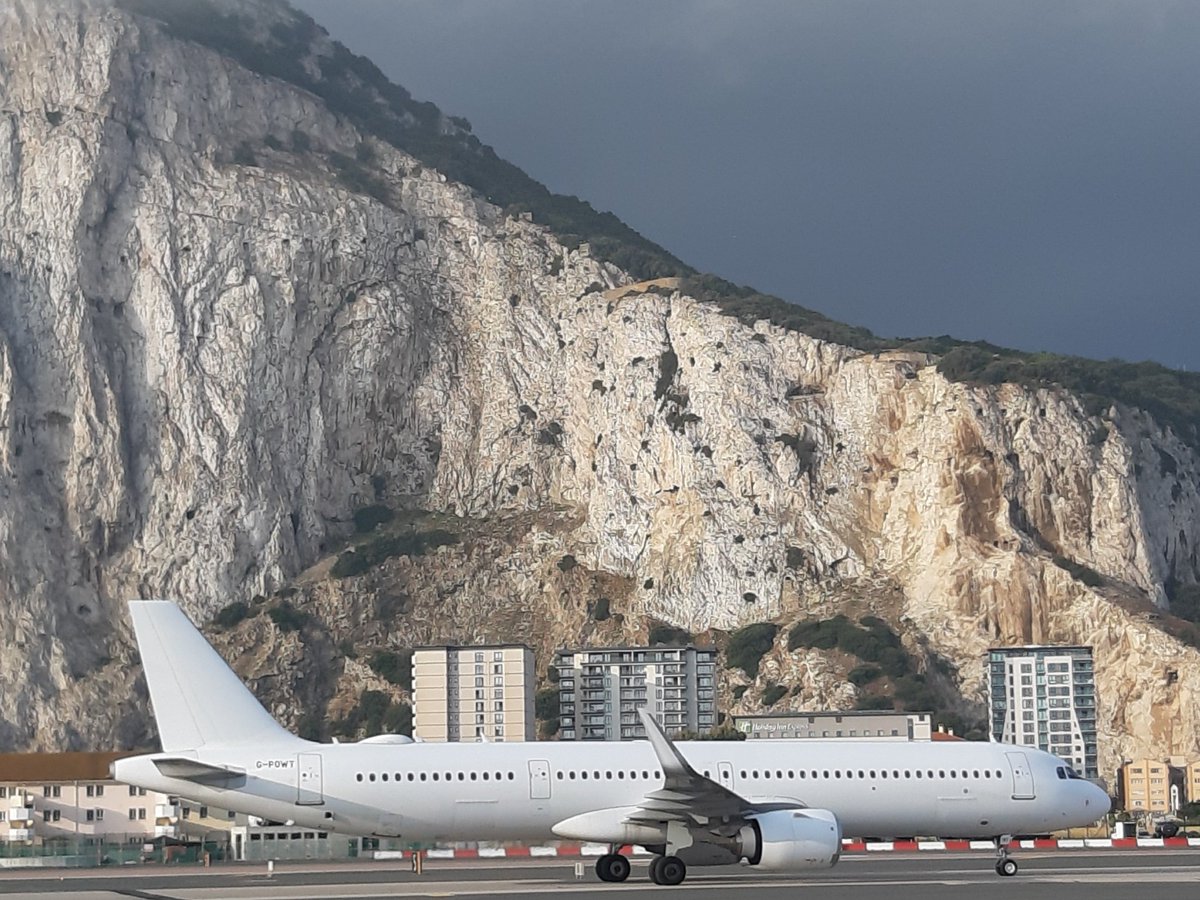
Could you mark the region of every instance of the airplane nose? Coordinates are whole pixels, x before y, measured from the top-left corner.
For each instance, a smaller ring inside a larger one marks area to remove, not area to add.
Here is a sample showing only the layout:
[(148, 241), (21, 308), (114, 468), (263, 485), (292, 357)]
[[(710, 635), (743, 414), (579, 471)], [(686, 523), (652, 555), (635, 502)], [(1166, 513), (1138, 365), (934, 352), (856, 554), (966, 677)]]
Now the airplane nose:
[(1111, 808), (1111, 799), (1106, 790), (1096, 784), (1089, 784), (1085, 801), (1085, 807), (1089, 815), (1094, 815), (1096, 820), (1107, 815)]

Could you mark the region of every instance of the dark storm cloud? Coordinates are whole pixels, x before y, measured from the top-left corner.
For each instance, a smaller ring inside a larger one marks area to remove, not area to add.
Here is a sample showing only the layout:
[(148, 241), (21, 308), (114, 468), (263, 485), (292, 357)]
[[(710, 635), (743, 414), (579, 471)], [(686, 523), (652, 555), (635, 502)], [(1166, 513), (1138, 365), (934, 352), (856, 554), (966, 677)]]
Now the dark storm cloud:
[(1200, 4), (1148, 1), (1060, 3), (743, 0), (301, 0), (300, 5), (339, 38), (419, 96), (471, 120), (479, 137), (555, 190), (585, 196), (695, 265), (889, 335), (941, 334), (1100, 357), (1152, 358), (1175, 366), (1200, 366)]

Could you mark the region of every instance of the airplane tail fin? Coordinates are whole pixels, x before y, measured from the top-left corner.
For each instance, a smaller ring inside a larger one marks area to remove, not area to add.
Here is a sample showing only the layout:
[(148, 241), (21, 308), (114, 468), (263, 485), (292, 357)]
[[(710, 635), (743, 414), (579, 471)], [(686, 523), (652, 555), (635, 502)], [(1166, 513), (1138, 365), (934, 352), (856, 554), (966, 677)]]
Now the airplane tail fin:
[(129, 606), (163, 751), (198, 749), (206, 745), (298, 740), (276, 722), (176, 604), (163, 601), (132, 601)]

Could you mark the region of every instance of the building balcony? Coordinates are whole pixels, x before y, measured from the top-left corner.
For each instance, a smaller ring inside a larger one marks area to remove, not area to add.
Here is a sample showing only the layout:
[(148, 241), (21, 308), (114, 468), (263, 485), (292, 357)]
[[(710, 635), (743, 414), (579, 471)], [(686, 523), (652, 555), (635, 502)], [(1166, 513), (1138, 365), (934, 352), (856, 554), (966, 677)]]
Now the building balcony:
[(7, 817), (10, 823), (17, 822), (30, 822), (34, 820), (34, 811), (31, 807), (23, 806), (17, 806), (8, 809)]
[(155, 807), (155, 819), (160, 820), (177, 821), (180, 816), (180, 806), (177, 804), (157, 804)]
[(173, 825), (155, 825), (155, 837), (176, 837), (178, 829)]
[(32, 840), (34, 835), (33, 830), (26, 828), (10, 828), (6, 833), (0, 832), (0, 836), (11, 842), (26, 841)]

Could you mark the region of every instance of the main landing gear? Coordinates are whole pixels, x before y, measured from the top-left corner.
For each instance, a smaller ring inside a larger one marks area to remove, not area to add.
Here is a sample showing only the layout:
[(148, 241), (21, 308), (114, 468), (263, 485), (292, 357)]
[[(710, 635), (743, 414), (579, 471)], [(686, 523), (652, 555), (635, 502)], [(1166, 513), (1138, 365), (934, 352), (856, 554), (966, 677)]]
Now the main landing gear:
[(596, 872), (600, 880), (607, 882), (623, 882), (628, 878), (631, 868), (628, 858), (618, 853), (610, 853), (599, 857), (596, 863)]
[(681, 884), (686, 876), (686, 866), (682, 860), (675, 856), (657, 856), (650, 864), (650, 878), (657, 885), (672, 886)]
[(995, 866), (995, 870), (998, 875), (1009, 877), (1016, 875), (1019, 868), (1017, 862), (1010, 857), (1008, 851), (1008, 844), (1012, 836), (1005, 835), (995, 840), (997, 851), (997, 861)]
[[(686, 864), (676, 856), (656, 856), (652, 861), (649, 868), (650, 877), (653, 883), (665, 886), (681, 885), (686, 876)], [(618, 853), (608, 853), (598, 858), (595, 867), (597, 875), (602, 882), (624, 882), (630, 875), (631, 867), (628, 858)]]

